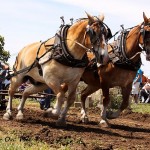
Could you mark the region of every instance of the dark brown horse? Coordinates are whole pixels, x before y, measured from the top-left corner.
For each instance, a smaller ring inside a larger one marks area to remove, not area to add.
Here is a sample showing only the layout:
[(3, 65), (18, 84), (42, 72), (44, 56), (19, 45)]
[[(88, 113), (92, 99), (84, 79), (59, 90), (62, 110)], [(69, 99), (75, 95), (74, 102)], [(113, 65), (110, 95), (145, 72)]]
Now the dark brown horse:
[[(129, 97), (131, 92), (133, 79), (134, 79), (137, 71), (141, 64), (141, 60), (140, 55), (142, 51), (145, 51), (147, 60), (150, 61), (150, 18), (149, 20), (143, 12), (143, 14), (144, 22), (134, 27), (130, 30), (129, 31), (123, 30), (121, 34), (120, 40), (115, 40), (112, 44), (108, 45), (108, 48), (111, 61), (107, 65), (98, 67), (96, 70), (98, 69), (98, 73), (99, 77), (94, 73), (94, 69), (91, 69), (93, 70), (87, 68), (84, 72), (82, 76), (82, 80), (87, 84), (87, 87), (81, 92), (82, 112), (82, 118), (81, 116), (82, 121), (87, 122), (88, 118), (85, 107), (85, 101), (88, 95), (89, 95), (101, 88), (102, 89), (103, 97), (103, 106), (101, 112), (101, 118), (100, 125), (108, 126), (108, 123), (107, 118), (117, 118), (124, 109), (126, 109), (129, 103)], [(106, 118), (106, 112), (108, 105), (110, 101), (109, 94), (109, 88), (115, 87), (116, 86), (120, 86), (122, 90), (122, 94), (123, 100), (120, 107), (117, 111), (107, 115), (108, 116)], [(121, 44), (122, 49), (118, 48)]]
[[(106, 41), (108, 34), (107, 26), (103, 22), (104, 17), (98, 18), (93, 17), (88, 14), (87, 15), (88, 18), (81, 19), (76, 22), (71, 26), (67, 25), (63, 25), (58, 33), (56, 33), (55, 37), (49, 39), (43, 43), (39, 42), (31, 44), (23, 48), (19, 53), (16, 60), (14, 67), (14, 75), (11, 79), (11, 82), (9, 90), (9, 99), (7, 107), (6, 112), (3, 117), (4, 119), (9, 120), (12, 116), (12, 99), (16, 90), (25, 80), (30, 79), (34, 84), (25, 89), (18, 109), (17, 119), (23, 119), (23, 110), (25, 102), (28, 96), (32, 94), (40, 92), (49, 87), (52, 89), (57, 96), (56, 104), (54, 109), (50, 109), (49, 112), (52, 117), (60, 117), (56, 124), (61, 125), (65, 125), (66, 123), (65, 119), (67, 112), (69, 108), (75, 100), (75, 94), (77, 85), (84, 71), (86, 64), (86, 57), (85, 55), (87, 50), (92, 49), (95, 53), (100, 63), (107, 63), (108, 53), (106, 45)], [(61, 113), (61, 107), (65, 97), (65, 94), (61, 86), (62, 83), (67, 83), (68, 87), (68, 95), (67, 102), (65, 106), (63, 111)], [(99, 59), (101, 56), (105, 59)]]

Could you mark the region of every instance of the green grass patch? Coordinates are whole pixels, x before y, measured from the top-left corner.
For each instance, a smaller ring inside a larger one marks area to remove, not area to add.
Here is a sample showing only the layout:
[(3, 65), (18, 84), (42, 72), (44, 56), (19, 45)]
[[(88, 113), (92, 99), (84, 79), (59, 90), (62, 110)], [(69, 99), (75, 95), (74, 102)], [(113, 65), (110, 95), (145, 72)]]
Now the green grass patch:
[(28, 138), (22, 139), (24, 138), (20, 138), (16, 135), (11, 133), (3, 133), (1, 130), (0, 132), (0, 149), (3, 150), (34, 150), (32, 149), (39, 150), (49, 150), (50, 148), (50, 146), (44, 142), (35, 141), (34, 139)]
[[(27, 98), (26, 102), (25, 103), (25, 107), (28, 106), (33, 107), (37, 107), (38, 108), (39, 107), (40, 109), (40, 105), (38, 101), (38, 100), (30, 98)], [(13, 106), (14, 107), (18, 107), (19, 104), (21, 99), (16, 98), (15, 100), (14, 98), (12, 102)], [(55, 101), (55, 99), (51, 101), (51, 106), (53, 106)]]
[(136, 112), (144, 114), (147, 113), (145, 114), (150, 114), (150, 104), (142, 103), (137, 104), (133, 103), (132, 105), (131, 103), (131, 108), (133, 112)]

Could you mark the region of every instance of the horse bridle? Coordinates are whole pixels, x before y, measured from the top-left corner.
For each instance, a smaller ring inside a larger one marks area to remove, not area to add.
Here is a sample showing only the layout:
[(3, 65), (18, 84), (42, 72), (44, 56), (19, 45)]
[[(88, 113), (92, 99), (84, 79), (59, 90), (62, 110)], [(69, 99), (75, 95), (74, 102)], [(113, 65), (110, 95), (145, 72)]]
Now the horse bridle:
[[(90, 23), (89, 22), (86, 28), (86, 33), (90, 36), (90, 40), (93, 46), (95, 43), (98, 43), (99, 45), (100, 41), (100, 34), (101, 34), (103, 34), (104, 35), (106, 40), (108, 41), (112, 36), (112, 34), (110, 28), (103, 22), (98, 18), (97, 19), (94, 23), (97, 22), (98, 22), (98, 23), (100, 26), (100, 32), (101, 33), (97, 35), (95, 31), (90, 27), (93, 23), (92, 24)], [(105, 32), (106, 30), (107, 32), (108, 33)]]
[[(150, 53), (150, 49), (147, 49), (146, 43), (150, 41), (150, 35), (150, 31), (145, 30), (144, 27), (146, 26), (150, 27), (150, 23), (145, 24), (144, 22), (141, 26), (141, 28), (140, 32), (143, 39), (143, 44), (140, 45), (140, 46), (143, 50), (143, 52), (144, 50), (146, 54), (149, 54)], [(146, 37), (147, 35), (148, 37)], [(148, 36), (148, 35), (149, 35), (149, 36)]]
[[(94, 46), (96, 43), (99, 48), (100, 46), (100, 37), (101, 35), (105, 37), (102, 38), (105, 38), (106, 42), (112, 37), (112, 34), (110, 28), (103, 22), (98, 18), (96, 16), (96, 18), (95, 22), (91, 23), (88, 23), (88, 24), (86, 28), (86, 34), (87, 34), (89, 35), (92, 47), (91, 46), (91, 50), (95, 55), (98, 63), (98, 59), (100, 60), (100, 64), (103, 60), (103, 56), (98, 54), (100, 53), (94, 49)], [(93, 28), (91, 28), (91, 26), (93, 23), (97, 22), (99, 24), (100, 28), (100, 33), (98, 34), (95, 32)]]

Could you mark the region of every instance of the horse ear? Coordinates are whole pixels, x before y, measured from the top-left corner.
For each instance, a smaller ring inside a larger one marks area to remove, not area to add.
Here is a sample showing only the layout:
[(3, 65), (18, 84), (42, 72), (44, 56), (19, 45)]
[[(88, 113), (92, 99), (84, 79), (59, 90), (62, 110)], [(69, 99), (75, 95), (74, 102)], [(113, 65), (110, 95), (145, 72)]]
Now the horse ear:
[(90, 25), (95, 21), (94, 18), (95, 17), (93, 17), (86, 12), (84, 13), (86, 13), (89, 20), (89, 25)]
[(148, 23), (148, 19), (143, 11), (143, 18), (145, 23)]
[(104, 18), (105, 17), (103, 13), (97, 17), (103, 22)]

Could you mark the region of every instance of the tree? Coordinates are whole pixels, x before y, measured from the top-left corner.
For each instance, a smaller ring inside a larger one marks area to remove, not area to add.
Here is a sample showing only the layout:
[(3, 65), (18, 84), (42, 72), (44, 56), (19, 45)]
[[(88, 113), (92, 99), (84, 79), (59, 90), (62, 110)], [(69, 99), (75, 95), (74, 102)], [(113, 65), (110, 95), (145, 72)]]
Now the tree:
[(5, 44), (4, 39), (5, 38), (0, 35), (0, 60), (4, 62), (7, 62), (10, 57), (10, 55), (9, 51), (4, 50), (4, 46)]

